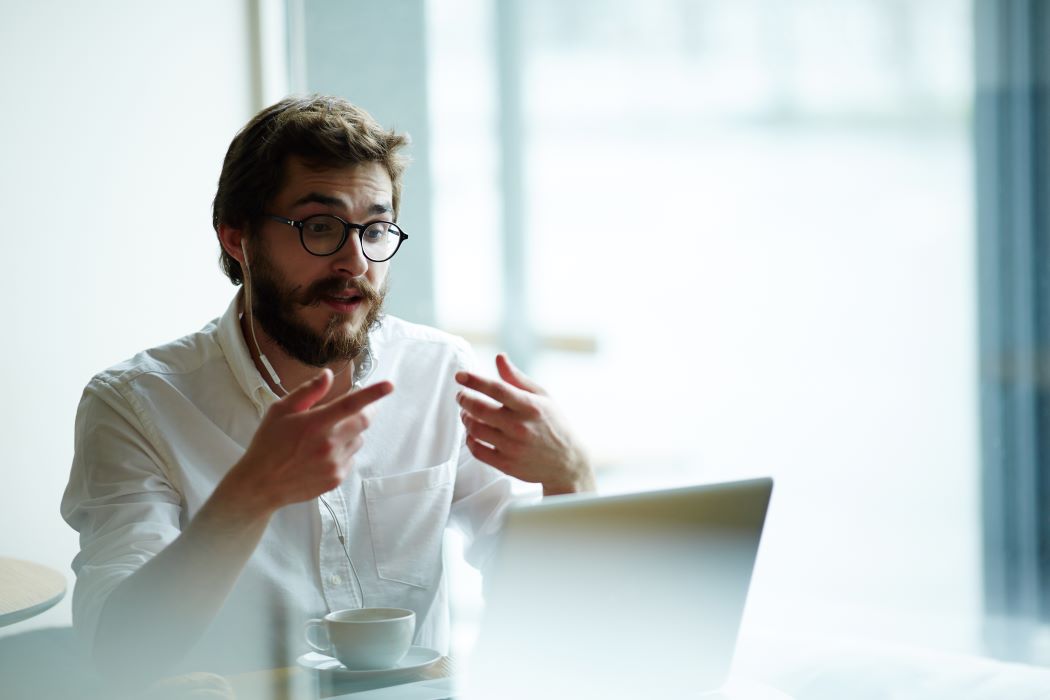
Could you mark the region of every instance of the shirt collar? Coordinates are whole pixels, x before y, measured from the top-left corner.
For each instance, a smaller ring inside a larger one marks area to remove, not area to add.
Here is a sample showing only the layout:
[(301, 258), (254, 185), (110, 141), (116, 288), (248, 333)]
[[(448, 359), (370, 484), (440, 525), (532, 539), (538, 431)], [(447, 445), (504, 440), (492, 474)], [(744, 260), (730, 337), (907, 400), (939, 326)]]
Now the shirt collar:
[(262, 414), (269, 405), (278, 398), (270, 388), (257, 369), (250, 353), (241, 329), (240, 318), (241, 293), (237, 292), (218, 324), (217, 340), (238, 383), (246, 395)]
[[(246, 395), (254, 404), (261, 415), (275, 401), (279, 398), (271, 389), (256, 367), (243, 334), (240, 323), (242, 294), (238, 292), (219, 321), (217, 329), (217, 340), (238, 383)], [(354, 367), (353, 383), (355, 388), (361, 386), (371, 376), (376, 366), (376, 356), (374, 348), (372, 329), (370, 329), (365, 345)]]

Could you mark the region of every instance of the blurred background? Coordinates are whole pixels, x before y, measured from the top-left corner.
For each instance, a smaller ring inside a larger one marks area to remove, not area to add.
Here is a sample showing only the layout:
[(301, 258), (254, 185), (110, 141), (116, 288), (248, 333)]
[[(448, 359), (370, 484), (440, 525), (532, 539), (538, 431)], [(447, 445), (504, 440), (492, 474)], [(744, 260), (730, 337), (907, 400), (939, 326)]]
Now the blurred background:
[[(6, 264), (0, 282), (5, 311), (0, 496), (0, 554), (41, 562), (67, 573), (78, 543), (57, 512), (71, 457), (73, 418), (81, 390), (92, 374), (143, 349), (195, 330), (222, 312), (234, 290), (219, 272), (209, 210), (226, 145), (256, 110), (290, 93), (332, 91), (413, 137), (401, 222), (412, 238), (393, 268), (390, 312), (466, 336), (487, 364), (504, 349), (556, 397), (590, 450), (603, 491), (622, 491), (769, 474), (777, 484), (747, 610), (748, 626), (796, 633), (849, 635), (1049, 663), (1050, 540), (1041, 407), (1043, 306), (1044, 176), (1043, 40), (1041, 3), (974, 0), (400, 0), (382, 3), (330, 0), (105, 0), (93, 3), (1, 0), (0, 213)], [(449, 537), (457, 650), (470, 648), (479, 614), (480, 578), (456, 558), (458, 539)], [(0, 633), (69, 624), (69, 597), (56, 609)], [(1015, 351), (988, 376), (984, 363), (1006, 344)]]

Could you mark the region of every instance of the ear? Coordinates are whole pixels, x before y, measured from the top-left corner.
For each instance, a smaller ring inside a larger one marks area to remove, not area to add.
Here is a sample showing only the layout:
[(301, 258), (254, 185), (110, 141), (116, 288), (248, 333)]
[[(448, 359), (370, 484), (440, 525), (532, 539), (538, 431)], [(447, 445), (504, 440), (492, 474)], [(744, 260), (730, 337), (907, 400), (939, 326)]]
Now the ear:
[(237, 228), (224, 224), (220, 224), (217, 233), (220, 244), (225, 252), (235, 259), (242, 265), (244, 265), (244, 255), (241, 247), (242, 242), (246, 240), (244, 228)]

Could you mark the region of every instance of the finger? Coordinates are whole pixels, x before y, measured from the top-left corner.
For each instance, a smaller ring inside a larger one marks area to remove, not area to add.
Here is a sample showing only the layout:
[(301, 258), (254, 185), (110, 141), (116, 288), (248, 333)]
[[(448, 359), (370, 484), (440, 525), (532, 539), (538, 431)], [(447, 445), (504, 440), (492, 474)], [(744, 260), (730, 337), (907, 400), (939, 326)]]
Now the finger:
[(525, 402), (518, 389), (500, 381), (486, 378), (470, 372), (462, 371), (455, 375), (456, 381), (461, 385), (479, 392), (488, 396), (512, 410), (520, 410), (525, 406)]
[(463, 412), (460, 416), (469, 435), (479, 440), (489, 444), (497, 448), (512, 441), (517, 442), (510, 435)]
[(338, 463), (337, 472), (341, 483), (344, 480), (352, 468), (354, 463), (354, 455), (363, 447), (364, 443), (362, 436), (358, 435), (349, 441), (338, 450)]
[(364, 441), (362, 437), (358, 434), (353, 437), (349, 440), (344, 448), (344, 453), (348, 459), (351, 457), (363, 447)]
[(493, 405), (488, 401), (479, 397), (469, 395), (465, 392), (458, 392), (457, 397), (458, 403), (465, 411), (483, 422), (502, 430), (510, 430), (512, 424), (517, 420), (508, 408)]
[(516, 415), (508, 412), (504, 409), (497, 409), (497, 420), (506, 419), (506, 421), (498, 424), (486, 423), (480, 416), (471, 413), (464, 409), (461, 413), (461, 419), (469, 429), (468, 419), (474, 423), (485, 425), (497, 431), (516, 444), (527, 443), (532, 434), (528, 424), (518, 419)]
[(313, 406), (313, 408), (321, 408), (334, 402), (346, 395), (346, 394), (334, 379), (339, 374), (333, 373), (333, 380), (328, 391), (322, 399), (316, 402)]
[(516, 387), (530, 393), (545, 395), (546, 393), (541, 387), (526, 375), (510, 361), (508, 356), (504, 353), (499, 353), (496, 358), (497, 371), (502, 379)]
[(393, 385), (388, 381), (383, 381), (353, 392), (316, 410), (317, 419), (323, 422), (334, 423), (363, 409), (367, 406), (393, 392)]
[(512, 463), (497, 450), (490, 446), (486, 445), (469, 435), (466, 438), (466, 444), (468, 449), (475, 458), (506, 473), (510, 474), (513, 469)]
[(355, 437), (363, 433), (369, 427), (369, 419), (364, 410), (353, 414), (335, 423), (331, 429), (334, 436), (339, 440), (343, 442), (349, 442)]
[(307, 410), (313, 406), (327, 394), (333, 382), (333, 374), (330, 369), (325, 368), (316, 376), (297, 387), (293, 391), (277, 401), (273, 406), (289, 413), (297, 413)]

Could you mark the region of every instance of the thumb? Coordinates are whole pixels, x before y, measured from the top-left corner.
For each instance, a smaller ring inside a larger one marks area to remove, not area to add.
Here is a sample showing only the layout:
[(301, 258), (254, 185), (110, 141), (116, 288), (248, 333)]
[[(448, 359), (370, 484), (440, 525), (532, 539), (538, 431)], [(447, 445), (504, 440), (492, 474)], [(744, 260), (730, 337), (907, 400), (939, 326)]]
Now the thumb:
[(277, 402), (274, 406), (280, 406), (285, 413), (296, 413), (305, 411), (313, 406), (327, 394), (333, 381), (333, 372), (326, 367), (316, 376), (300, 385), (295, 389)]
[(531, 393), (545, 395), (545, 391), (519, 369), (513, 365), (505, 353), (499, 353), (496, 358), (497, 371), (502, 379), (516, 387)]

